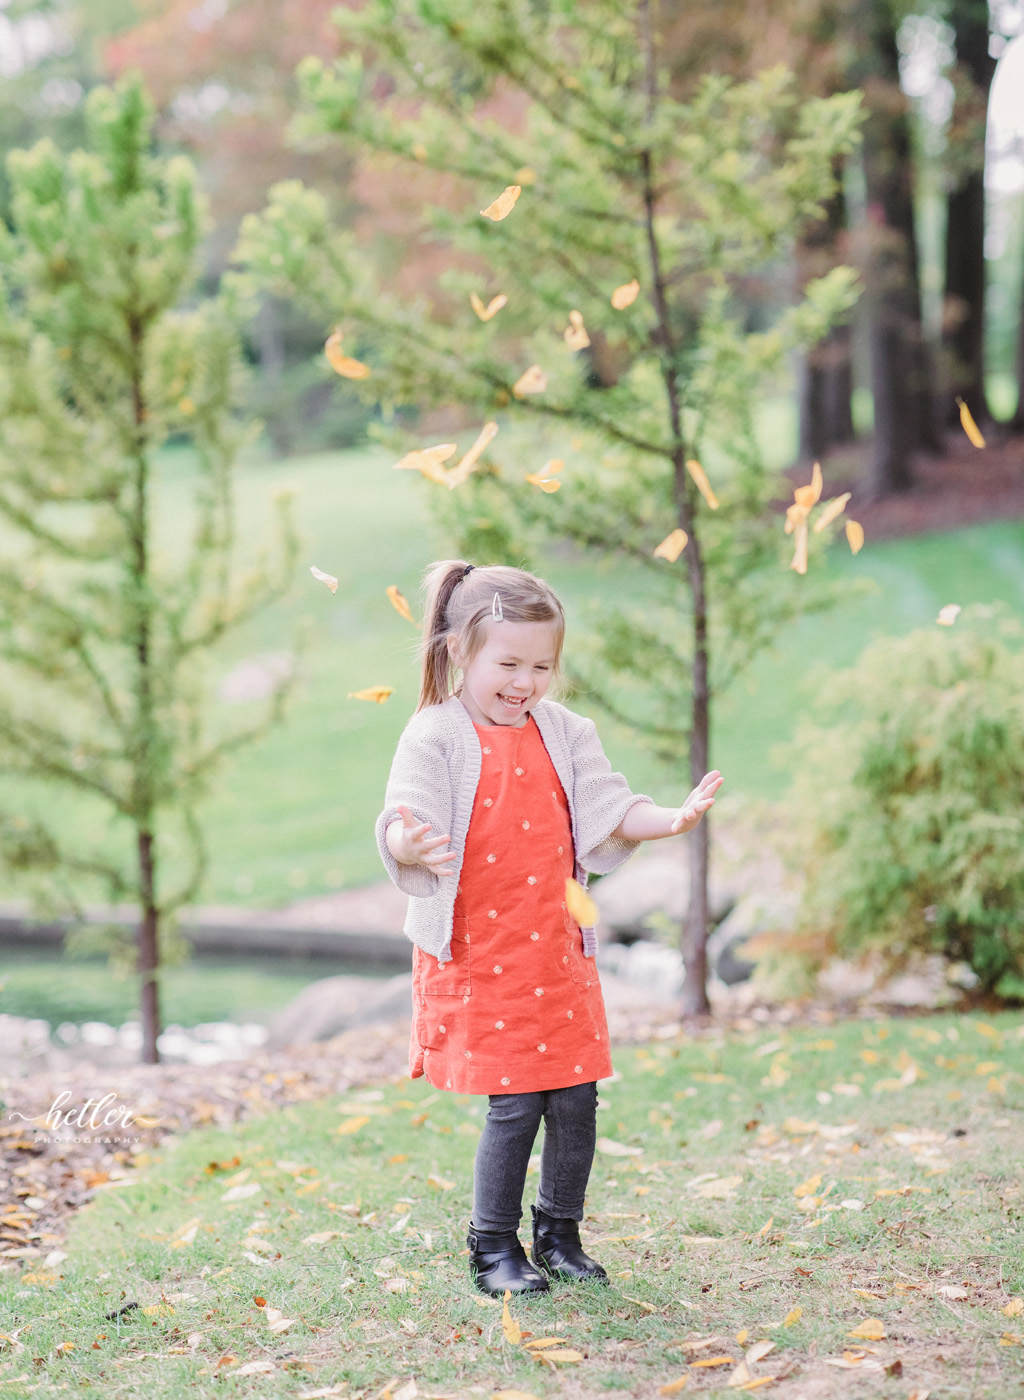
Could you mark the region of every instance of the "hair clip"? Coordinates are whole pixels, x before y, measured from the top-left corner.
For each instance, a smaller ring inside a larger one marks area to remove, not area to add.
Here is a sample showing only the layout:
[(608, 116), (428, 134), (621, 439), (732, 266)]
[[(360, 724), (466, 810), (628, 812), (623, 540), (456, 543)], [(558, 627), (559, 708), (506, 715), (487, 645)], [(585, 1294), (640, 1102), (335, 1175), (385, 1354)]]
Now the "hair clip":
[(503, 614), (500, 596), (499, 592), (494, 593), (492, 603), (492, 619), (496, 621), (503, 621)]

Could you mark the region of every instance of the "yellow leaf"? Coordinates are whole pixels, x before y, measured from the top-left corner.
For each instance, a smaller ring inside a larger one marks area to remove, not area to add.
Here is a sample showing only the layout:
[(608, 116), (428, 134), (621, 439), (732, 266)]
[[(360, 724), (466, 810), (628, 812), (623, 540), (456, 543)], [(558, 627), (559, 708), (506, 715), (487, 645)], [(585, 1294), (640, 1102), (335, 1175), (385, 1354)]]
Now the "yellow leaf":
[(738, 1345), (742, 1345), (746, 1342), (748, 1334), (748, 1328), (742, 1328), (736, 1335), (735, 1339)]
[(745, 1354), (745, 1359), (748, 1364), (753, 1364), (761, 1359), (775, 1348), (776, 1343), (770, 1340), (764, 1339), (755, 1343), (749, 1348)]
[(457, 443), (444, 443), (425, 449), (412, 451), (394, 464), (394, 469), (409, 470), (416, 470), (429, 479), (441, 484), (447, 484), (447, 475), (440, 465), (457, 451)]
[(556, 491), (560, 488), (561, 483), (551, 478), (563, 469), (565, 462), (561, 459), (551, 459), (540, 468), (537, 473), (526, 474), (525, 480), (529, 483), (538, 486), (542, 490), (548, 493)]
[(796, 488), (794, 492), (794, 502), (808, 511), (820, 498), (822, 487), (822, 476), (819, 463), (815, 461), (812, 472), (812, 480), (809, 485)]
[(742, 1176), (735, 1175), (726, 1177), (719, 1177), (703, 1182), (694, 1188), (696, 1194), (709, 1199), (718, 1199), (725, 1198), (732, 1194), (743, 1181)]
[(759, 1230), (757, 1233), (759, 1237), (764, 1237), (769, 1231), (773, 1223), (774, 1218), (772, 1215)]
[(832, 499), (824, 507), (813, 527), (815, 532), (821, 532), (841, 514), (850, 498), (852, 493), (848, 492), (840, 496)]
[(536, 1350), (548, 1348), (555, 1345), (563, 1345), (567, 1339), (556, 1337), (542, 1337), (535, 1339), (531, 1339), (524, 1342), (526, 1348), (532, 1350)]
[(867, 1318), (856, 1327), (850, 1330), (846, 1335), (862, 1340), (875, 1341), (884, 1339), (886, 1335), (885, 1327), (882, 1321), (876, 1318)]
[(688, 539), (686, 531), (681, 528), (676, 528), (653, 550), (653, 557), (666, 559), (670, 562), (674, 562), (686, 546)]
[(183, 396), (179, 401), (178, 406), (181, 413), (185, 416), (192, 416), (195, 412), (195, 405), (193, 400), (187, 396)]
[(998, 1346), (1015, 1346), (1021, 1344), (1021, 1338), (1018, 1334), (1006, 1333), (1002, 1333)]
[[(393, 688), (385, 686), (374, 686), (353, 692), (349, 692), (347, 697), (382, 704), (388, 699), (393, 692)], [(368, 1122), (369, 1118), (359, 1120), (361, 1127), (363, 1122)], [(351, 1128), (346, 1131), (357, 1131)]]
[(642, 1155), (643, 1148), (630, 1146), (604, 1136), (597, 1138), (595, 1149), (603, 1155), (618, 1157), (635, 1156)]
[(385, 591), (386, 595), (397, 612), (404, 618), (417, 627), (407, 600), (396, 585), (388, 585)]
[(479, 458), (485, 449), (497, 434), (499, 425), (495, 422), (489, 421), (483, 426), (474, 442), (456, 465), (444, 475), (449, 489), (453, 489), (464, 481), (474, 469)]
[(566, 878), (565, 889), (566, 907), (581, 928), (590, 928), (597, 924), (599, 916), (599, 911), (597, 906), (581, 885), (573, 877)]
[(962, 609), (960, 605), (954, 603), (945, 605), (940, 610), (936, 620), (939, 625), (950, 626), (954, 624), (959, 613)]
[(735, 1365), (735, 1358), (728, 1355), (719, 1355), (708, 1358), (704, 1358), (690, 1363), (691, 1368), (701, 1368), (716, 1367), (724, 1365)]
[(795, 526), (794, 554), (789, 567), (801, 575), (806, 575), (807, 569), (808, 547), (808, 527), (806, 519), (802, 519)]
[(822, 1181), (822, 1173), (818, 1172), (794, 1188), (793, 1195), (799, 1198), (808, 1196), (816, 1192)]
[(537, 1354), (537, 1359), (546, 1362), (573, 1363), (583, 1361), (584, 1357), (578, 1350), (567, 1349), (553, 1349), (544, 1351)]
[(438, 1190), (445, 1192), (454, 1189), (456, 1183), (435, 1173), (430, 1173), (427, 1178), (427, 1184)]
[(543, 393), (547, 386), (546, 376), (539, 365), (533, 364), (518, 379), (512, 388), (513, 395), (520, 398), (528, 394)]
[(800, 1320), (802, 1313), (802, 1307), (798, 1306), (789, 1311), (783, 1321), (783, 1326), (790, 1327)]
[(569, 312), (569, 325), (563, 332), (563, 338), (571, 350), (576, 351), (582, 350), (590, 345), (590, 338), (585, 328), (583, 317), (579, 311), (574, 309)]
[(1003, 1313), (1008, 1316), (1013, 1316), (1020, 1315), (1024, 1310), (1024, 1302), (1019, 1298), (1014, 1298), (1002, 1309)]
[(332, 593), (336, 592), (339, 582), (337, 578), (322, 571), (317, 566), (310, 566), (310, 571), (314, 578), (319, 581), (325, 583)]
[(481, 215), (497, 222), (507, 217), (515, 205), (521, 193), (521, 184), (509, 185), (490, 205), (480, 211)]
[(685, 1373), (675, 1381), (664, 1384), (658, 1388), (658, 1394), (664, 1396), (672, 1396), (677, 1394), (687, 1387), (689, 1380), (689, 1373)]
[(629, 283), (621, 285), (614, 290), (610, 299), (612, 307), (617, 310), (625, 309), (635, 302), (639, 293), (640, 285), (637, 279), (633, 279)]
[(514, 178), (520, 185), (527, 186), (535, 184), (537, 180), (537, 175), (535, 170), (529, 166), (523, 166), (515, 173)]
[(749, 1370), (746, 1364), (745, 1360), (741, 1360), (727, 1379), (726, 1383), (727, 1387), (739, 1387), (743, 1385), (751, 1379)]
[(509, 1344), (519, 1346), (522, 1341), (521, 1329), (517, 1321), (512, 1318), (509, 1306), (510, 1290), (505, 1289), (502, 1316), (502, 1326), (505, 1339)]
[(747, 1382), (739, 1388), (745, 1391), (750, 1391), (759, 1388), (764, 1385), (772, 1383), (777, 1378), (772, 1376), (762, 1376)]
[(276, 1334), (282, 1333), (295, 1323), (296, 1319), (288, 1319), (284, 1317), (281, 1311), (277, 1309), (267, 1308), (264, 1313), (267, 1320), (270, 1331)]
[(961, 424), (970, 442), (977, 448), (985, 448), (985, 439), (978, 427), (967, 405), (961, 397), (957, 396), (956, 401), (959, 407)]
[(473, 292), (470, 297), (471, 306), (475, 313), (482, 322), (487, 322), (495, 316), (509, 302), (506, 294), (499, 294), (495, 296), (485, 305), (477, 293)]
[(368, 378), (371, 373), (370, 367), (355, 359), (341, 353), (342, 336), (340, 332), (336, 331), (328, 338), (324, 348), (325, 355), (330, 365), (340, 376), (356, 380)]
[(540, 1400), (534, 1393), (525, 1392), (515, 1389), (504, 1389), (492, 1393), (492, 1400)]
[(370, 1117), (366, 1115), (360, 1115), (346, 1120), (340, 1124), (336, 1131), (338, 1135), (350, 1135), (359, 1131), (371, 1121)]
[(700, 463), (692, 459), (686, 461), (686, 468), (698, 489), (711, 509), (717, 509), (720, 504)]
[(848, 520), (846, 524), (846, 536), (852, 553), (856, 555), (862, 547), (864, 542), (864, 533), (863, 528), (856, 520)]
[(301, 1243), (308, 1244), (320, 1244), (328, 1242), (342, 1233), (336, 1230), (327, 1230), (311, 1234), (303, 1239)]

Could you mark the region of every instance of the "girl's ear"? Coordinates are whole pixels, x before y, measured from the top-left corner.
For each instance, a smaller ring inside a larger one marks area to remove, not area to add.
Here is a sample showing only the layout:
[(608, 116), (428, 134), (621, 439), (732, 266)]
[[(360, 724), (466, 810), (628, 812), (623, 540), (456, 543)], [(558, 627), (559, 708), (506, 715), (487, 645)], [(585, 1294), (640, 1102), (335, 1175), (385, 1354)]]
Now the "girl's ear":
[(454, 633), (449, 633), (446, 638), (446, 644), (449, 657), (454, 665), (458, 666), (458, 658), (456, 646), (457, 639)]

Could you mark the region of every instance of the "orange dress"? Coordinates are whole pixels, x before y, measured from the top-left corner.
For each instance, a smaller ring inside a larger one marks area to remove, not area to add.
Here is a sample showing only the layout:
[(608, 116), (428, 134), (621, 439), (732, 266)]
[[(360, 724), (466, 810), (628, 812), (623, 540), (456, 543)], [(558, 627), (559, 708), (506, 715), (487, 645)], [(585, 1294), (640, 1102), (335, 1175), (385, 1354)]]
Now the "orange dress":
[(540, 1091), (606, 1078), (613, 1073), (603, 999), (595, 960), (584, 957), (580, 927), (565, 908), (565, 881), (575, 870), (569, 805), (535, 722), (530, 716), (524, 727), (474, 725), (482, 745), (482, 766), (467, 837), (455, 906), (450, 961), (443, 965), (417, 946), (413, 952), (413, 1016), (410, 1045), (410, 1077), (425, 1075), (432, 1087), (463, 1093), (495, 1094)]

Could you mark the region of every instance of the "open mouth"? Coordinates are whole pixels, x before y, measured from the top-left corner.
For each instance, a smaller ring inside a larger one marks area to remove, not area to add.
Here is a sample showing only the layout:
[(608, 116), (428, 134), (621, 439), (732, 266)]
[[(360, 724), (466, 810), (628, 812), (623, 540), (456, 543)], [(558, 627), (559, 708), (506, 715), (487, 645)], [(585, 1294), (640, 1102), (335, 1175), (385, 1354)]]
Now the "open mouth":
[(525, 703), (525, 697), (514, 698), (499, 694), (497, 698), (508, 711), (515, 712), (521, 710)]

